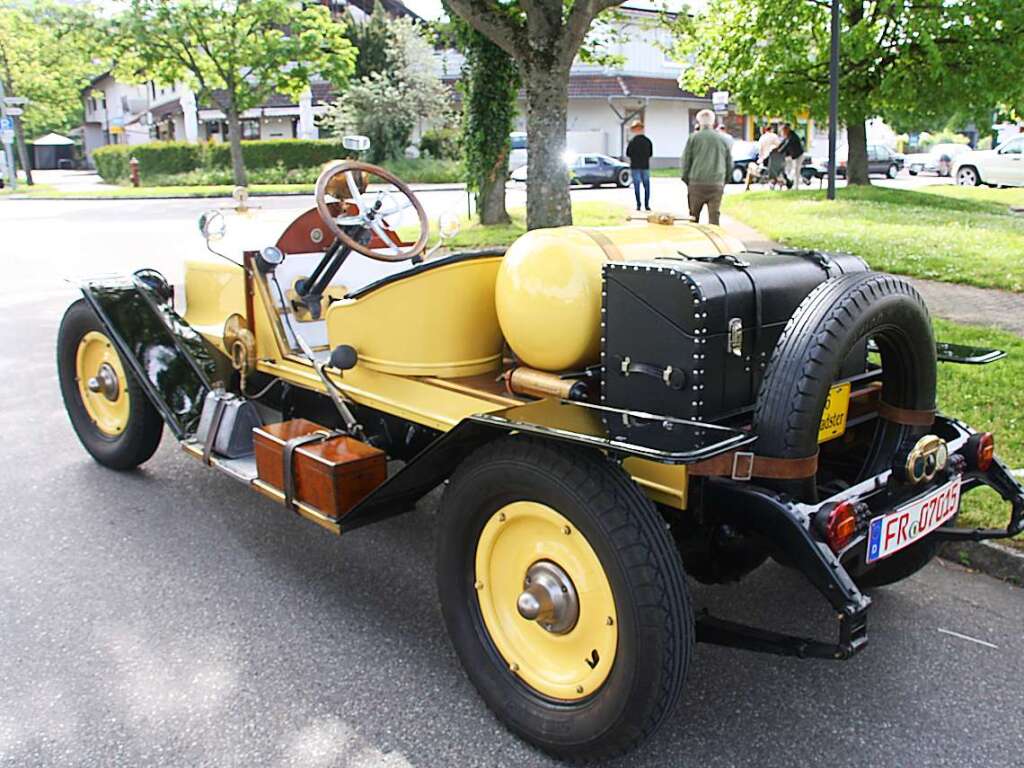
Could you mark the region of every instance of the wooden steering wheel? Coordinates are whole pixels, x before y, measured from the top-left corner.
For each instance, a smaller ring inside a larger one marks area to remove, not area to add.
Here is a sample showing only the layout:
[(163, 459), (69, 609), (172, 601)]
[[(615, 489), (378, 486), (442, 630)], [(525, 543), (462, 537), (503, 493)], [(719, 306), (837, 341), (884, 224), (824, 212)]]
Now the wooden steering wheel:
[[(421, 204), (407, 184), (385, 169), (371, 164), (348, 160), (328, 166), (318, 177), (315, 194), (317, 209), (327, 228), (346, 248), (371, 258), (387, 262), (399, 262), (419, 256), (426, 246), (429, 232), (428, 218)], [(411, 244), (400, 239), (388, 219), (411, 207), (418, 217), (419, 231), (417, 239)], [(374, 176), (396, 187), (398, 196), (392, 190), (368, 191), (370, 176)], [(328, 194), (342, 201), (342, 215), (334, 216), (327, 199)], [(362, 242), (354, 236), (361, 230), (369, 231), (372, 239)]]

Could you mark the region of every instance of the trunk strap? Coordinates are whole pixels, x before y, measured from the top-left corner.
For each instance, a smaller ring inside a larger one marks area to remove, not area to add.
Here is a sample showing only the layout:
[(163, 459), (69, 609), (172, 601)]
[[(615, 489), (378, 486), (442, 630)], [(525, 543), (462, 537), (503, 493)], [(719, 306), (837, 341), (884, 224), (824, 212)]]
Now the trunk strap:
[(803, 458), (782, 458), (759, 456), (747, 451), (731, 451), (687, 466), (687, 473), (692, 476), (723, 476), (740, 481), (748, 481), (754, 477), (771, 479), (788, 480), (804, 479), (815, 475), (818, 467), (818, 454)]
[(928, 427), (934, 423), (936, 413), (935, 409), (927, 410), (919, 410), (900, 408), (889, 404), (880, 399), (878, 409), (879, 417), (891, 422), (902, 425)]
[(285, 504), (288, 509), (294, 509), (296, 486), (294, 459), (296, 449), (302, 446), (334, 438), (344, 434), (336, 431), (319, 430), (315, 432), (293, 438), (285, 442), (283, 446), (283, 476)]

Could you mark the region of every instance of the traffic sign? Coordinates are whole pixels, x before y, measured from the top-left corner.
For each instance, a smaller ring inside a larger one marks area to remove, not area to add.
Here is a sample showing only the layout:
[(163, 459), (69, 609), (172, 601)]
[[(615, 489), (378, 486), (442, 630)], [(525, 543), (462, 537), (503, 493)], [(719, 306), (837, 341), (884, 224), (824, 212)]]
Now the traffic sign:
[(15, 135), (13, 130), (9, 129), (2, 129), (0, 132), (0, 143), (5, 144), (10, 144), (14, 141)]
[(3, 99), (4, 104), (8, 106), (23, 106), (28, 103), (28, 99), (25, 97), (20, 97), (10, 96)]
[(13, 131), (14, 128), (13, 119), (9, 117), (0, 117), (0, 131)]
[(23, 110), (19, 107), (10, 107), (6, 109), (8, 117), (14, 117), (19, 116), (23, 114)]

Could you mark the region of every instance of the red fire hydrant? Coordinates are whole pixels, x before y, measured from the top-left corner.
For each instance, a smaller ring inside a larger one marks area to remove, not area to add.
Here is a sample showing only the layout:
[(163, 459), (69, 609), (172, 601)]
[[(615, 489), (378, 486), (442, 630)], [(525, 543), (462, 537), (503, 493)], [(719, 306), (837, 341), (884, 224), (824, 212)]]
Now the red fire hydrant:
[(134, 187), (140, 187), (139, 166), (139, 161), (134, 157), (132, 157), (129, 162), (130, 176), (130, 181)]

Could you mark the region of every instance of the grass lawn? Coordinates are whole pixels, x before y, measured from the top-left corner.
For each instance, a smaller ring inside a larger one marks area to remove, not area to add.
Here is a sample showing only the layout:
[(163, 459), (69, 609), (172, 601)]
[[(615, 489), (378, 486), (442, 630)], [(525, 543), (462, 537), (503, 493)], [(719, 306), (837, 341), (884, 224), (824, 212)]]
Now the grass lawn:
[[(507, 225), (483, 226), (462, 216), (462, 229), (458, 235), (451, 243), (451, 247), (457, 249), (471, 249), (489, 246), (507, 245), (526, 232), (526, 213), (524, 208), (512, 208), (508, 210), (513, 222)], [(574, 224), (581, 226), (606, 226), (626, 223), (628, 210), (623, 206), (594, 201), (587, 202), (574, 202), (572, 207)], [(436, 239), (436, 222), (432, 224), (431, 243)]]
[(680, 178), (681, 166), (672, 166), (670, 167), (652, 169), (651, 172), (652, 177), (661, 177)]
[[(1006, 359), (984, 366), (939, 364), (938, 403), (942, 412), (964, 420), (974, 428), (995, 433), (997, 454), (1012, 469), (1024, 467), (1024, 383), (1024, 339), (1000, 331), (959, 325), (940, 320), (934, 320), (937, 339), (962, 344), (997, 347), (1010, 353)], [(982, 488), (965, 495), (958, 524), (965, 527), (1006, 527), (1010, 507), (989, 489)], [(1010, 541), (1016, 546), (1024, 549), (1024, 534)]]
[(872, 187), (839, 189), (836, 202), (826, 201), (824, 190), (792, 193), (757, 192), (728, 195), (723, 200), (724, 211), (773, 239), (794, 246), (852, 252), (865, 258), (874, 269), (931, 279), (1024, 292), (1024, 217), (1011, 213), (1008, 206), (1024, 204), (1023, 191), (937, 186), (924, 191)]

